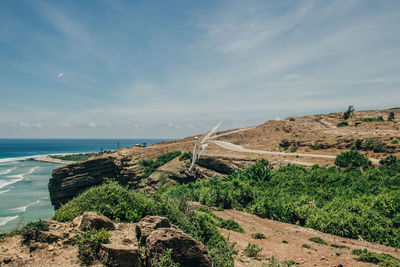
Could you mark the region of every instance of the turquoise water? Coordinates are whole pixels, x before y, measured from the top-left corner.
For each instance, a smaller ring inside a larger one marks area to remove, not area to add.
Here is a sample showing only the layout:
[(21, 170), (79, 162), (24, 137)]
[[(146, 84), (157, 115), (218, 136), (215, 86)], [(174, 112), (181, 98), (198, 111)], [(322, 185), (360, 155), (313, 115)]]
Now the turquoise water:
[(29, 222), (48, 218), (54, 215), (54, 210), (49, 198), (48, 183), (50, 177), (53, 169), (63, 165), (58, 164), (46, 163), (28, 160), (27, 159), (36, 155), (91, 152), (96, 152), (102, 150), (113, 150), (117, 148), (119, 142), (120, 148), (132, 146), (137, 143), (143, 143), (152, 144), (163, 140), (147, 139), (125, 139), (121, 140), (103, 139), (25, 139), (0, 139), (0, 231), (10, 231)]

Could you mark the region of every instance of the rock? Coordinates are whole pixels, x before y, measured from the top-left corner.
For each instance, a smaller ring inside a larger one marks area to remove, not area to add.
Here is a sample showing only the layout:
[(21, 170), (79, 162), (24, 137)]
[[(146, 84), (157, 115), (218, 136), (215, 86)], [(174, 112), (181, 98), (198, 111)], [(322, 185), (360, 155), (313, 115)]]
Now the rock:
[(168, 219), (164, 217), (156, 216), (147, 216), (137, 223), (136, 228), (136, 236), (138, 241), (143, 245), (146, 243), (146, 239), (149, 235), (150, 233), (159, 228), (166, 228), (171, 227), (171, 225)]
[(164, 250), (167, 249), (172, 249), (172, 258), (175, 262), (179, 263), (181, 267), (197, 266), (200, 267), (212, 266), (212, 260), (206, 248), (202, 244), (179, 229), (169, 228), (160, 228), (150, 233), (146, 240), (146, 255), (148, 262), (146, 263), (150, 266), (149, 260), (153, 258)]
[(78, 227), (80, 230), (84, 230), (88, 227), (93, 228), (99, 230), (103, 228), (107, 229), (108, 230), (114, 230), (115, 226), (113, 222), (108, 218), (104, 216), (94, 212), (84, 212), (80, 221)]
[(50, 245), (49, 244), (48, 251), (53, 251), (54, 250), (54, 246)]
[(123, 245), (113, 244), (101, 244), (99, 253), (98, 254), (101, 262), (108, 266), (122, 266), (120, 267), (129, 266), (143, 266), (138, 248), (139, 247), (131, 247)]

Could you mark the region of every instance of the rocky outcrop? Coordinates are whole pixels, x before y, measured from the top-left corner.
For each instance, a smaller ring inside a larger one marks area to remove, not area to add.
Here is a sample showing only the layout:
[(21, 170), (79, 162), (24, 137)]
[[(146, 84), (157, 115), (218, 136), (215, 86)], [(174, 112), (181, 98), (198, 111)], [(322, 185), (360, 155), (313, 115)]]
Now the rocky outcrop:
[(80, 230), (84, 230), (88, 228), (91, 228), (99, 230), (103, 228), (107, 230), (114, 230), (115, 226), (113, 222), (108, 218), (95, 212), (84, 212), (82, 216), (81, 215), (78, 223), (78, 227)]
[[(97, 158), (76, 163), (54, 169), (52, 174), (52, 178), (50, 178), (48, 187), (52, 204), (56, 209), (87, 189), (93, 186), (103, 183), (105, 178), (119, 178), (122, 169), (121, 162), (110, 156), (111, 157), (105, 157)], [(122, 184), (125, 181), (121, 181)]]
[[(197, 266), (202, 267), (207, 267), (212, 266), (212, 260), (206, 248), (202, 244), (179, 229), (171, 228), (159, 228), (151, 233), (146, 240), (146, 256), (148, 260), (153, 258), (167, 249), (172, 249), (172, 259), (183, 267)], [(146, 263), (150, 266), (150, 262)]]
[(171, 225), (168, 219), (164, 217), (154, 216), (145, 216), (141, 221), (137, 223), (136, 228), (136, 236), (141, 245), (144, 245), (149, 234), (159, 228), (167, 228), (171, 227)]

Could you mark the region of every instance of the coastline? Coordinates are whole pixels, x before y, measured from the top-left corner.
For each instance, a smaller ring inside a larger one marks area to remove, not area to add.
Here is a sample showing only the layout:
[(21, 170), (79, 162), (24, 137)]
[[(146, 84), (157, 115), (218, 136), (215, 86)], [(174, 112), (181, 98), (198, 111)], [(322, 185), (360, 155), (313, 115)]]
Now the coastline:
[(37, 156), (39, 157), (34, 157), (30, 159), (30, 160), (42, 162), (57, 164), (70, 165), (68, 164), (74, 163), (73, 161), (69, 161), (53, 158), (49, 156)]

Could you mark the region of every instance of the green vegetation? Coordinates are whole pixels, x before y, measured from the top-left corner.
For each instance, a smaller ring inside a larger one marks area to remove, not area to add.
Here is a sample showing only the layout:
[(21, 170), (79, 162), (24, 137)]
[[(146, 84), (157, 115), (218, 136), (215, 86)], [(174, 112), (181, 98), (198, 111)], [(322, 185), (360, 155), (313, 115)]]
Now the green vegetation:
[(85, 264), (90, 264), (98, 258), (98, 253), (100, 248), (100, 244), (104, 243), (108, 243), (111, 236), (110, 232), (109, 234), (104, 228), (100, 230), (90, 229), (82, 233), (79, 233), (77, 237), (78, 253), (78, 258)]
[[(357, 151), (351, 151), (340, 154), (336, 161), (341, 168), (334, 167), (324, 168), (316, 165), (309, 169), (302, 166), (289, 164), (276, 170), (272, 170), (267, 160), (262, 160), (244, 170), (233, 173), (224, 178), (215, 178), (205, 181), (199, 181), (169, 188), (165, 193), (172, 197), (183, 197), (190, 200), (199, 201), (203, 205), (237, 209), (252, 213), (262, 217), (313, 228), (320, 231), (346, 237), (358, 239), (362, 238), (366, 240), (400, 248), (400, 162), (371, 169), (368, 159)], [(363, 167), (363, 171), (358, 167)]]
[(295, 118), (291, 117), (290, 116), (289, 121), (295, 121)]
[(282, 243), (288, 244), (289, 242), (285, 240), (282, 240)]
[(188, 160), (192, 158), (193, 154), (190, 152), (184, 152), (179, 158), (180, 161)]
[(391, 155), (389, 156), (384, 158), (380, 160), (380, 164), (386, 166), (387, 166), (398, 163), (399, 161), (396, 156)]
[(308, 244), (302, 244), (302, 247), (305, 248), (309, 249), (312, 247)]
[(47, 231), (49, 230), (48, 226), (44, 221), (40, 220), (38, 221), (29, 223), (21, 229), (22, 237), (22, 244), (29, 244), (31, 240), (36, 240), (36, 239), (38, 235), (39, 231)]
[(386, 152), (387, 148), (385, 144), (381, 141), (375, 138), (373, 138), (366, 140), (362, 140), (358, 139), (354, 140), (351, 147), (352, 149), (368, 151), (372, 151), (377, 153), (382, 152)]
[(364, 118), (363, 117), (362, 122), (380, 122), (384, 121), (384, 118), (381, 116), (377, 117), (370, 117)]
[(328, 245), (328, 243), (321, 238), (319, 237), (313, 237), (308, 240), (310, 241), (321, 244), (326, 245)]
[(165, 190), (161, 190), (151, 197), (137, 193), (119, 185), (115, 182), (110, 182), (99, 186), (93, 187), (69, 202), (56, 211), (54, 218), (59, 221), (70, 221), (77, 216), (81, 215), (85, 211), (93, 211), (104, 215), (115, 221), (124, 222), (136, 222), (147, 215), (154, 215), (167, 217), (170, 222), (206, 246), (213, 259), (215, 266), (233, 266), (233, 261), (232, 254), (235, 253), (234, 244), (229, 244), (219, 232), (214, 218), (211, 214), (207, 213), (189, 210), (185, 200), (178, 198), (172, 198), (166, 195)]
[(292, 260), (286, 260), (282, 261), (276, 260), (274, 256), (272, 256), (268, 264), (269, 265), (263, 265), (261, 266), (272, 267), (288, 267), (294, 265), (295, 265), (299, 264)]
[(258, 253), (262, 251), (263, 249), (257, 245), (255, 244), (249, 243), (243, 251), (246, 256), (250, 257), (254, 257), (254, 258), (258, 256)]
[(342, 249), (342, 248), (349, 249), (351, 249), (347, 246), (343, 245), (331, 244), (332, 247)]
[(400, 142), (398, 140), (395, 140), (391, 141), (391, 144), (398, 144)]
[(151, 261), (151, 267), (179, 267), (180, 265), (180, 264), (173, 261), (172, 256), (172, 249), (167, 249), (165, 250), (164, 250), (154, 258)]
[(158, 167), (162, 166), (178, 156), (181, 155), (181, 151), (173, 151), (175, 152), (170, 152), (160, 155), (155, 161), (151, 160), (141, 160), (139, 163), (143, 170), (142, 175), (145, 178), (149, 177), (153, 172), (155, 172)]
[(342, 121), (338, 123), (337, 126), (338, 127), (345, 127), (349, 126), (348, 122), (346, 121)]
[(265, 239), (266, 238), (264, 234), (262, 233), (256, 233), (252, 234), (252, 237), (255, 239)]
[(370, 262), (376, 264), (380, 266), (390, 267), (391, 266), (400, 266), (400, 259), (394, 257), (388, 254), (384, 254), (373, 252), (371, 252), (366, 249), (356, 249), (352, 251), (353, 254), (358, 256), (356, 260), (364, 262)]
[(353, 167), (357, 168), (362, 167), (363, 169), (367, 169), (372, 164), (368, 158), (364, 155), (357, 151), (349, 151), (347, 152), (342, 152), (336, 157), (335, 161), (335, 165), (339, 167), (345, 168), (349, 168)]
[(394, 112), (390, 112), (390, 114), (389, 114), (387, 119), (389, 120), (387, 121), (393, 121), (395, 118)]
[(353, 105), (347, 107), (349, 108), (344, 112), (343, 117), (344, 120), (348, 120), (354, 111), (355, 111)]
[(245, 233), (244, 229), (235, 221), (231, 219), (225, 220), (212, 213), (207, 207), (203, 206), (197, 208), (198, 211), (207, 213), (208, 214), (212, 217), (214, 218), (214, 222), (218, 227), (242, 233)]
[(52, 158), (69, 161), (81, 161), (86, 160), (93, 157), (99, 156), (105, 154), (111, 153), (113, 151), (109, 150), (110, 151), (104, 150), (106, 151), (98, 152), (82, 153), (78, 154), (64, 155), (55, 155), (49, 156)]

